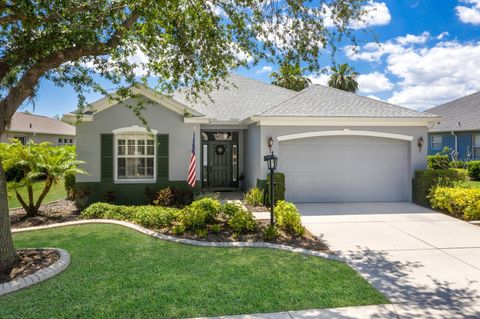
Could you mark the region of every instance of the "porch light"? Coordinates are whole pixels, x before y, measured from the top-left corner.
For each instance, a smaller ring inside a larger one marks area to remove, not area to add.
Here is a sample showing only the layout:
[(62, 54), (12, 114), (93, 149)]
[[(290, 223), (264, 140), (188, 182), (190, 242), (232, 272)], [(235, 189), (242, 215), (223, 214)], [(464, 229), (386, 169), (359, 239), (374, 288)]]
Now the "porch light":
[(275, 195), (274, 188), (274, 171), (277, 167), (278, 157), (274, 155), (272, 150), (271, 155), (268, 155), (264, 156), (264, 161), (267, 162), (267, 166), (270, 171), (270, 190), (271, 188), (270, 197), (270, 214), (271, 212), (270, 225), (274, 226), (275, 222), (274, 217), (274, 193)]
[(273, 145), (274, 141), (272, 137), (271, 136), (268, 140), (268, 146), (271, 152)]

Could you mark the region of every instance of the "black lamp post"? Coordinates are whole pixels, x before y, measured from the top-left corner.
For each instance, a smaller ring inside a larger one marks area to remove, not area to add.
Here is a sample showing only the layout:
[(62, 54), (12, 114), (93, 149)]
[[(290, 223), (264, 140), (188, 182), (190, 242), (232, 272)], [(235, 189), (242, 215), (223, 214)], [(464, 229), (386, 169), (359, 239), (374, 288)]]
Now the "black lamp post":
[(274, 219), (274, 171), (277, 167), (278, 157), (275, 156), (272, 151), (270, 155), (268, 155), (264, 156), (264, 161), (267, 162), (267, 166), (270, 171), (270, 187), (271, 191), (270, 194), (270, 198), (271, 204), (270, 202), (271, 208), (271, 219), (270, 223), (272, 227), (275, 224)]

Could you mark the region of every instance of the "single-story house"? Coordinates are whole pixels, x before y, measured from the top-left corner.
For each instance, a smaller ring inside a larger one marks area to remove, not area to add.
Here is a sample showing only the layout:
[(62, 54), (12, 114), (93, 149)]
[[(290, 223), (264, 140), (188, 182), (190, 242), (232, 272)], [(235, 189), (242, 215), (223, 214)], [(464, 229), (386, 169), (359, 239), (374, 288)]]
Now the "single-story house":
[(39, 115), (23, 112), (16, 112), (13, 116), (7, 128), (6, 132), (0, 136), (0, 142), (8, 142), (12, 139), (15, 138), (19, 140), (24, 144), (31, 140), (36, 143), (45, 142), (49, 142), (55, 145), (75, 145), (76, 127), (57, 119)]
[(432, 155), (442, 151), (446, 147), (457, 152), (458, 160), (480, 160), (480, 91), (479, 92), (463, 97), (427, 110), (427, 112), (441, 116), (441, 120), (437, 121), (429, 130), (428, 152)]
[[(268, 171), (263, 157), (273, 151), (278, 157), (278, 172), (284, 173), (286, 178), (286, 199), (297, 202), (411, 201), (411, 180), (415, 170), (426, 168), (427, 147), (422, 143), (427, 137), (428, 126), (439, 120), (437, 116), (371, 99), (320, 85), (312, 85), (300, 93), (237, 75), (231, 75), (221, 88), (210, 93), (210, 97), (191, 102), (182, 90), (168, 97), (146, 87), (136, 89), (136, 93), (149, 99), (144, 113), (151, 133), (125, 105), (136, 102), (128, 98), (121, 103), (105, 98), (92, 104), (96, 112), (85, 114), (77, 129), (77, 147), (79, 159), (87, 162), (83, 167), (90, 175), (78, 176), (77, 185), (90, 189), (90, 200), (100, 200), (108, 192), (114, 191), (117, 201), (130, 203), (142, 201), (145, 193), (167, 185), (177, 185), (185, 188), (192, 147), (192, 136), (196, 135), (197, 187), (216, 190), (244, 190), (256, 185), (257, 179), (265, 179)], [(73, 118), (75, 114), (69, 113), (64, 118)]]

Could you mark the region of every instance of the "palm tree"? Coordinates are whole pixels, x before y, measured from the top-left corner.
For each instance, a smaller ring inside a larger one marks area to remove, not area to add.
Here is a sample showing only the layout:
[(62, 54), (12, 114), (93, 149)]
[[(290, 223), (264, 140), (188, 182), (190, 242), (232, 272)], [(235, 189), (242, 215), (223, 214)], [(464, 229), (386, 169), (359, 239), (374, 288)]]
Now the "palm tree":
[(304, 72), (301, 68), (299, 63), (292, 64), (287, 60), (285, 60), (280, 67), (279, 72), (273, 72), (269, 75), (272, 79), (272, 84), (292, 90), (296, 91), (300, 91), (306, 88), (311, 84), (311, 80), (303, 75)]
[[(70, 146), (56, 147), (46, 142), (38, 144), (31, 142), (26, 145), (22, 145), (19, 140), (15, 140), (10, 144), (2, 144), (0, 148), (0, 155), (3, 166), (7, 169), (14, 166), (20, 167), (23, 172), (23, 176), (20, 182), (16, 182), (11, 185), (15, 189), (15, 194), (19, 202), (26, 212), (28, 217), (37, 215), (41, 204), (53, 185), (59, 182), (67, 174), (85, 174), (85, 172), (76, 166), (83, 163), (83, 162), (76, 159), (75, 146)], [(36, 200), (34, 198), (33, 183), (40, 178), (44, 178), (45, 182), (43, 189)], [(23, 198), (20, 192), (20, 187), (25, 187), (27, 190), (27, 198)]]
[(356, 79), (359, 74), (351, 67), (346, 63), (331, 67), (332, 74), (328, 82), (329, 87), (335, 88), (349, 92), (356, 93), (358, 90), (358, 83)]

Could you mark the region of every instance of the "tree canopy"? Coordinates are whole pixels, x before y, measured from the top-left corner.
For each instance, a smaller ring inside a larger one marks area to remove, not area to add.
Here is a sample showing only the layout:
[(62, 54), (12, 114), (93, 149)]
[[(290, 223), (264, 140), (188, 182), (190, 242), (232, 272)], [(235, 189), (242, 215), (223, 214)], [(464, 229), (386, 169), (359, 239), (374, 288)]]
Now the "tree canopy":
[(351, 67), (346, 63), (331, 67), (332, 74), (328, 82), (328, 86), (349, 92), (356, 93), (358, 90), (358, 85), (357, 78), (359, 74)]
[(311, 80), (304, 75), (304, 71), (301, 67), (299, 63), (291, 63), (287, 60), (282, 63), (278, 72), (272, 72), (270, 76), (272, 79), (272, 84), (279, 86), (296, 91), (300, 91), (306, 88), (311, 84)]

